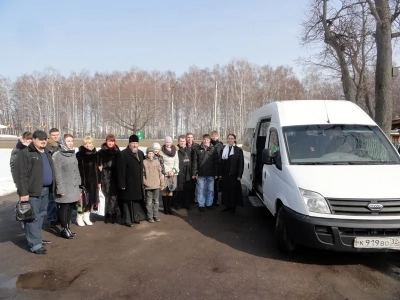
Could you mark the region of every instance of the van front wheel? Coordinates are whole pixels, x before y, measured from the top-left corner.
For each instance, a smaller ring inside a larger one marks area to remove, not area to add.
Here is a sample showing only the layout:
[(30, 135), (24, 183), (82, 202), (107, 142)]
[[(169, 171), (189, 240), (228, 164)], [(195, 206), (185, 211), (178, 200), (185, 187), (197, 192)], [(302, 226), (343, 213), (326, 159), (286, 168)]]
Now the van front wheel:
[(275, 237), (278, 249), (282, 252), (289, 254), (290, 253), (294, 251), (296, 247), (296, 243), (290, 238), (288, 230), (287, 222), (283, 205), (279, 208), (279, 210), (276, 216), (275, 231)]

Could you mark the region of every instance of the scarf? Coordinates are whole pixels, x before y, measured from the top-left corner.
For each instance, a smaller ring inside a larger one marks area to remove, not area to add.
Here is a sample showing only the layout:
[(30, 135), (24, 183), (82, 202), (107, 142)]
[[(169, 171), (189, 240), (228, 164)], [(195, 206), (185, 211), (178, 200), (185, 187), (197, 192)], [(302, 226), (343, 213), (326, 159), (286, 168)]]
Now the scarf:
[(174, 157), (176, 155), (176, 151), (177, 151), (175, 146), (173, 145), (171, 145), (171, 149), (169, 150), (167, 149), (165, 145), (163, 145), (161, 151), (162, 149), (162, 152), (166, 155), (170, 157)]
[[(228, 144), (224, 147), (222, 155), (222, 159), (227, 160), (229, 156), (234, 154), (234, 144), (233, 146), (229, 146), (229, 144)], [(229, 151), (229, 147), (231, 147), (231, 151)]]

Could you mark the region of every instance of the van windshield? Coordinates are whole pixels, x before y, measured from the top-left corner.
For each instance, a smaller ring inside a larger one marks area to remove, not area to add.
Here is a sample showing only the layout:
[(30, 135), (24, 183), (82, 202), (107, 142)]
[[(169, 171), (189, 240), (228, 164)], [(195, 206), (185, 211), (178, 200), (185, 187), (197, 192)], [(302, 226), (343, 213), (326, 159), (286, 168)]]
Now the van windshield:
[(358, 164), (362, 165), (375, 164), (400, 164), (400, 160), (399, 156), (388, 140), (377, 126), (355, 125), (329, 125), (310, 125), (283, 127), (284, 136), (288, 151), (289, 160), (291, 164), (319, 165), (322, 164)]

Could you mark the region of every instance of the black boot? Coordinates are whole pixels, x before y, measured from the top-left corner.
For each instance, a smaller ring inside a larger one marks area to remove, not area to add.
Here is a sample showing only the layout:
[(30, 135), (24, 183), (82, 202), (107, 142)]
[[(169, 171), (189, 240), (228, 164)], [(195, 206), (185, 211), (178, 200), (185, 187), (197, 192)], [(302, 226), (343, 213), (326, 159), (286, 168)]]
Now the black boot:
[(167, 203), (167, 196), (162, 196), (163, 206), (163, 208), (164, 214), (168, 214)]
[(114, 212), (111, 216), (111, 223), (114, 224), (117, 222), (117, 214), (115, 213)]
[(105, 216), (104, 223), (106, 224), (110, 222), (110, 217), (111, 217), (109, 213), (106, 213)]
[(69, 225), (71, 224), (68, 223), (66, 228), (69, 233), (72, 237), (75, 237), (76, 233), (72, 232)]
[(60, 232), (62, 233), (60, 233), (62, 237), (68, 239), (72, 239), (74, 238), (69, 232), (67, 228), (65, 228)]
[(171, 196), (167, 196), (167, 213), (171, 215), (172, 215), (172, 211), (171, 208), (173, 200), (173, 197)]

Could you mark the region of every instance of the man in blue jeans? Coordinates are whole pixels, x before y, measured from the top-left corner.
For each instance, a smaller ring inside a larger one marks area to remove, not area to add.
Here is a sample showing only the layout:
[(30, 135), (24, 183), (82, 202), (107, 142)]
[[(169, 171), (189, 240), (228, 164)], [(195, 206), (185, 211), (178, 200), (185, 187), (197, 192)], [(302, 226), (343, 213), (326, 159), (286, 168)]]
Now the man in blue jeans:
[[(49, 194), (49, 198), (47, 210), (47, 220), (51, 229), (56, 229), (58, 214), (58, 208), (56, 203), (54, 199), (54, 195), (52, 191)], [(53, 154), (59, 150), (60, 133), (59, 129), (55, 128), (51, 128), (49, 131), (49, 137), (48, 137), (46, 149), (50, 152), (51, 156), (53, 156)]]
[(15, 162), (15, 176), (17, 188), (17, 192), (21, 201), (30, 201), (35, 215), (35, 220), (31, 222), (25, 222), (24, 227), (27, 241), (31, 252), (38, 254), (46, 254), (47, 250), (43, 248), (43, 244), (51, 243), (49, 241), (43, 240), (41, 231), (44, 217), (46, 214), (48, 204), (49, 196), (53, 189), (54, 175), (53, 161), (49, 152), (46, 148), (47, 142), (47, 134), (43, 131), (35, 131), (33, 134), (33, 142), (28, 146), (20, 151)]
[(193, 179), (197, 179), (197, 200), (200, 213), (205, 211), (205, 207), (211, 210), (216, 210), (212, 207), (214, 195), (214, 180), (218, 177), (219, 173), (219, 159), (217, 149), (211, 145), (211, 139), (210, 135), (206, 134), (203, 137), (203, 141), (200, 146), (193, 150), (194, 152), (192, 155), (192, 175)]

